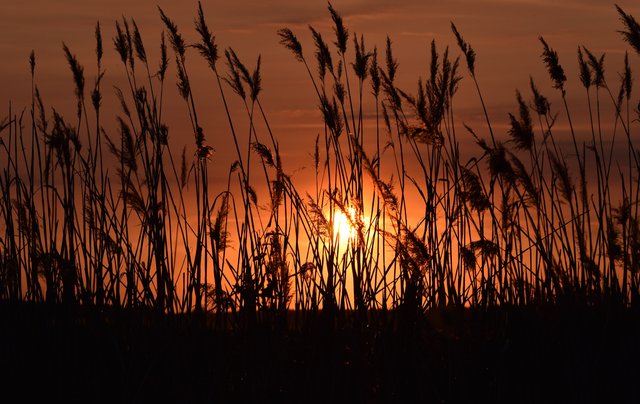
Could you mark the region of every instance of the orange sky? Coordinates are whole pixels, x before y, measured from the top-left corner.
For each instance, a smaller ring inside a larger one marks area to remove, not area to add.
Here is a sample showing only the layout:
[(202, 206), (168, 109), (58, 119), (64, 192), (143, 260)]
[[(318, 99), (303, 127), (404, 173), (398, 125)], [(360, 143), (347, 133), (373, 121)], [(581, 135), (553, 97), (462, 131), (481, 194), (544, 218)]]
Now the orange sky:
[[(541, 49), (537, 37), (542, 34), (557, 52), (570, 80), (569, 97), (575, 99), (575, 114), (584, 113), (584, 92), (578, 87), (576, 47), (583, 44), (597, 54), (607, 52), (608, 79), (617, 86), (617, 71), (627, 47), (616, 31), (621, 28), (613, 3), (598, 1), (505, 0), (483, 1), (472, 0), (430, 1), (336, 0), (332, 3), (343, 16), (351, 33), (364, 34), (366, 46), (383, 48), (386, 34), (393, 39), (395, 54), (400, 63), (399, 86), (413, 93), (418, 74), (427, 75), (429, 42), (434, 38), (441, 47), (451, 45), (454, 56), (459, 54), (448, 24), (453, 20), (478, 54), (476, 72), (485, 95), (491, 117), (500, 134), (506, 136), (507, 113), (515, 109), (514, 90), (519, 87), (528, 98), (528, 79), (531, 74), (546, 95), (555, 96), (540, 57)], [(115, 121), (117, 101), (111, 88), (115, 85), (124, 86), (123, 69), (113, 47), (114, 21), (123, 15), (135, 19), (140, 27), (152, 65), (156, 64), (161, 26), (156, 4), (160, 5), (177, 24), (184, 37), (191, 42), (198, 40), (193, 24), (198, 2), (97, 0), (88, 1), (4, 0), (0, 5), (0, 89), (3, 117), (11, 100), (15, 110), (28, 107), (30, 94), (28, 54), (34, 48), (37, 59), (37, 81), (47, 107), (53, 106), (72, 120), (75, 105), (72, 81), (61, 47), (63, 40), (85, 67), (87, 88), (95, 75), (93, 30), (96, 20), (101, 22), (104, 37), (106, 76), (103, 84), (105, 113), (103, 123), (108, 132)], [(206, 18), (221, 48), (232, 46), (248, 66), (253, 67), (258, 54), (262, 55), (263, 81), (262, 102), (281, 145), (286, 170), (293, 174), (309, 161), (308, 154), (321, 127), (321, 118), (311, 84), (302, 65), (286, 50), (278, 44), (277, 29), (287, 26), (299, 35), (308, 56), (314, 51), (307, 26), (311, 24), (323, 33), (326, 39), (334, 41), (325, 1), (216, 1), (203, 1)], [(217, 150), (213, 161), (225, 168), (219, 172), (221, 181), (234, 155), (218, 92), (204, 61), (191, 48), (187, 61), (197, 105), (209, 143)], [(175, 68), (171, 64), (164, 108), (172, 145), (177, 148), (193, 144), (186, 107), (178, 95), (174, 84)], [(461, 120), (482, 132), (481, 110), (471, 82), (465, 74), (456, 102), (457, 113)], [(246, 122), (245, 116), (237, 97), (231, 103), (235, 121)], [(640, 17), (640, 7), (632, 0), (618, 2), (629, 13)], [(638, 66), (638, 55), (631, 55), (632, 65)]]

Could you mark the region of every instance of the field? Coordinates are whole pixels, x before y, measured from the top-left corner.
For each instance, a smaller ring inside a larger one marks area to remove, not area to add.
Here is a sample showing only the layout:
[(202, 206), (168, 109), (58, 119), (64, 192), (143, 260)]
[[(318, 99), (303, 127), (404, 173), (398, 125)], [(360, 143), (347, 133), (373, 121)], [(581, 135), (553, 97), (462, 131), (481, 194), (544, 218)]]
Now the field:
[(370, 313), (366, 326), (356, 324), (351, 313), (330, 321), (321, 315), (301, 319), (290, 312), (286, 324), (263, 321), (250, 330), (214, 327), (215, 319), (181, 315), (169, 316), (135, 310), (98, 310), (76, 308), (72, 312), (39, 306), (2, 304), (2, 352), (4, 370), (3, 392), (24, 394), (31, 400), (59, 398), (69, 401), (98, 402), (300, 402), (459, 402), (480, 401), (503, 402), (635, 402), (640, 393), (637, 386), (640, 327), (637, 312), (616, 308), (556, 307), (495, 308), (487, 312), (475, 309), (439, 309), (427, 313), (410, 326), (402, 323), (402, 317), (393, 312)]
[[(32, 103), (26, 114), (10, 110), (0, 126), (0, 298), (4, 387), (39, 394), (102, 401), (308, 401), (384, 402), (415, 398), (425, 401), (566, 401), (570, 402), (637, 401), (640, 396), (633, 382), (639, 374), (640, 224), (640, 158), (636, 140), (639, 111), (634, 97), (633, 60), (640, 52), (640, 24), (617, 5), (621, 38), (629, 47), (615, 76), (605, 69), (605, 57), (578, 46), (577, 61), (588, 122), (576, 122), (568, 96), (568, 78), (553, 44), (539, 36), (541, 60), (551, 80), (516, 92), (506, 131), (488, 116), (488, 98), (475, 73), (482, 60), (454, 23), (450, 23), (456, 50), (430, 42), (430, 63), (413, 93), (396, 85), (399, 64), (390, 39), (380, 48), (366, 48), (364, 37), (351, 34), (338, 11), (328, 4), (333, 39), (309, 26), (314, 49), (304, 49), (297, 33), (284, 26), (276, 38), (310, 79), (324, 128), (312, 152), (314, 185), (302, 188), (284, 168), (279, 141), (261, 101), (261, 58), (249, 69), (231, 48), (220, 49), (199, 4), (194, 22), (198, 41), (192, 44), (162, 8), (158, 10), (165, 29), (159, 42), (160, 60), (150, 61), (136, 21), (122, 17), (107, 48), (99, 23), (94, 30), (96, 76), (87, 80), (83, 65), (65, 43), (63, 49), (74, 84), (76, 115), (69, 119), (47, 106), (38, 91), (36, 54), (31, 53)], [(197, 56), (205, 59), (228, 122), (214, 134), (205, 133), (199, 119), (208, 109), (194, 100), (189, 61)], [(105, 57), (119, 57), (127, 82), (114, 90), (118, 99), (117, 130), (108, 129), (102, 108)], [(171, 129), (163, 119), (164, 91), (173, 73), (192, 127)], [(456, 118), (455, 95), (462, 84), (475, 88), (483, 126), (471, 127)], [(217, 165), (211, 136), (225, 136), (236, 152), (230, 168)], [(232, 116), (231, 101), (244, 104), (246, 116)], [(181, 130), (193, 135), (188, 144), (175, 134)], [(220, 171), (228, 178), (223, 185), (211, 178)], [(475, 153), (460, 147), (474, 142)]]

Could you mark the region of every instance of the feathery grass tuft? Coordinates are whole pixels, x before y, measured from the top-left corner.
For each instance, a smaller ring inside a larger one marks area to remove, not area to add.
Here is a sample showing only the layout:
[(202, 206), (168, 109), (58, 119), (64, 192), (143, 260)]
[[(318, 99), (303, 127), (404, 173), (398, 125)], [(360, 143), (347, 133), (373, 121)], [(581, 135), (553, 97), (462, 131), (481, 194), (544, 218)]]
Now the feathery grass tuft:
[(453, 22), (451, 22), (451, 28), (456, 38), (458, 45), (465, 57), (468, 69), (472, 76), (475, 75), (475, 64), (476, 54), (471, 45), (464, 40), (462, 36), (457, 29), (457, 28)]
[(543, 50), (542, 57), (551, 78), (554, 83), (554, 88), (561, 90), (564, 94), (564, 84), (567, 79), (564, 70), (560, 64), (557, 52), (550, 47), (541, 35), (538, 39), (539, 39), (543, 46)]
[(347, 49), (347, 43), (349, 35), (347, 30), (344, 25), (342, 18), (338, 12), (334, 9), (330, 2), (328, 2), (328, 9), (330, 13), (332, 19), (334, 23), (334, 32), (336, 36), (336, 40), (335, 44), (337, 47), (341, 55), (344, 55)]
[(288, 49), (292, 51), (297, 60), (301, 62), (304, 60), (302, 48), (301, 44), (295, 35), (289, 28), (284, 28), (277, 31), (280, 38), (280, 44), (284, 46)]
[(624, 40), (640, 55), (640, 25), (634, 17), (624, 12), (624, 10), (616, 4), (615, 6), (620, 16), (620, 19), (627, 30), (617, 31), (622, 35)]
[(206, 23), (202, 6), (200, 0), (198, 3), (198, 15), (196, 21), (196, 31), (200, 34), (201, 42), (194, 45), (209, 64), (210, 68), (214, 71), (216, 70), (216, 63), (218, 59), (218, 49), (213, 35), (210, 31)]

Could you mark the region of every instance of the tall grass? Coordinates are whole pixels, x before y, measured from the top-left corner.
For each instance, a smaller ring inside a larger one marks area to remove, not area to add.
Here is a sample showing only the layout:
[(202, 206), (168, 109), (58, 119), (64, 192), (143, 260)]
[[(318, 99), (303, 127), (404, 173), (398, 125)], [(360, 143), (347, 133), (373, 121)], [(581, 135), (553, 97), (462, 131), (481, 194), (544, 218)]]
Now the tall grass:
[[(531, 78), (530, 89), (515, 92), (514, 112), (505, 117), (510, 127), (506, 134), (495, 132), (476, 73), (476, 53), (453, 23), (451, 29), (463, 58), (431, 41), (427, 78), (419, 78), (414, 92), (399, 87), (396, 79), (400, 66), (388, 37), (383, 50), (367, 46), (363, 36), (349, 31), (339, 13), (329, 4), (334, 38), (328, 41), (318, 29), (308, 27), (314, 49), (304, 49), (296, 33), (286, 27), (277, 32), (281, 43), (308, 74), (324, 127), (314, 143), (314, 184), (309, 190), (298, 187), (284, 170), (279, 144), (261, 100), (261, 57), (251, 70), (232, 48), (221, 50), (199, 4), (195, 21), (197, 42), (190, 44), (170, 17), (158, 9), (165, 29), (160, 38), (160, 61), (150, 61), (136, 21), (125, 18), (117, 22), (112, 43), (126, 75), (126, 85), (115, 90), (120, 103), (117, 132), (108, 133), (102, 127), (102, 88), (104, 47), (99, 23), (95, 28), (97, 74), (89, 94), (83, 66), (66, 44), (62, 46), (75, 84), (76, 114), (70, 120), (46, 107), (38, 92), (36, 56), (31, 53), (32, 100), (28, 118), (9, 110), (0, 127), (2, 156), (1, 191), (0, 297), (5, 300), (125, 307), (151, 307), (163, 312), (242, 313), (242, 321), (254, 322), (259, 314), (278, 316), (292, 309), (301, 314), (322, 310), (332, 314), (397, 308), (414, 314), (433, 307), (516, 305), (560, 303), (635, 305), (639, 297), (640, 233), (638, 213), (640, 165), (634, 139), (632, 76), (628, 54), (617, 86), (608, 84), (604, 57), (579, 46), (577, 56), (591, 131), (586, 138), (575, 130), (565, 84), (568, 80), (553, 46), (540, 36), (541, 57), (563, 107), (557, 111)], [(227, 119), (227, 129), (215, 136), (229, 136), (236, 154), (225, 187), (212, 183), (209, 172), (219, 169), (199, 119), (209, 105), (198, 105), (193, 96), (189, 60), (199, 56), (207, 62)], [(176, 69), (178, 91), (185, 103), (193, 138), (178, 157), (163, 116), (164, 92), (169, 70)], [(455, 113), (455, 94), (464, 81), (464, 64), (476, 90), (487, 126), (472, 128), (462, 124)], [(639, 53), (640, 25), (619, 7), (623, 38)], [(557, 125), (568, 123), (572, 148), (562, 149)], [(464, 161), (460, 147), (471, 139), (478, 145), (474, 157)], [(245, 112), (234, 117), (230, 104), (236, 96)], [(624, 156), (614, 151), (621, 141), (628, 147)], [(258, 198), (269, 200), (269, 209), (259, 209)], [(365, 111), (375, 111), (375, 120), (365, 119)], [(194, 201), (186, 200), (187, 188), (194, 191)], [(348, 228), (335, 225), (338, 219), (348, 222)]]

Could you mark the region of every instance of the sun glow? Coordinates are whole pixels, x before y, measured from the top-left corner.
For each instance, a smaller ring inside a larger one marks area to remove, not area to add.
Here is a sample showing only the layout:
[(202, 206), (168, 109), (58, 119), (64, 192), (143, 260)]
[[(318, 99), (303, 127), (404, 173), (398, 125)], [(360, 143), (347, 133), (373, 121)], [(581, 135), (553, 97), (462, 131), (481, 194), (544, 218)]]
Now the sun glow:
[(341, 246), (345, 246), (350, 242), (354, 242), (357, 238), (357, 230), (355, 226), (357, 215), (355, 208), (351, 207), (347, 207), (346, 212), (341, 211), (340, 209), (336, 209), (333, 215), (333, 236)]

